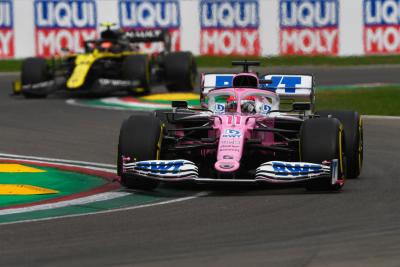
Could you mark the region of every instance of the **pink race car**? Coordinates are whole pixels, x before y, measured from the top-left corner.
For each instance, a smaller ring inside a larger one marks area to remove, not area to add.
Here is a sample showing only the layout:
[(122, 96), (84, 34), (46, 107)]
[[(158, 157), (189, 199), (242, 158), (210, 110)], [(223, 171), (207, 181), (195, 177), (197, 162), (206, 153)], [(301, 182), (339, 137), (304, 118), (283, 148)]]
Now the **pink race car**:
[(360, 173), (363, 155), (362, 122), (357, 112), (349, 111), (323, 111), (314, 114), (314, 88), (313, 77), (309, 75), (267, 75), (261, 78), (247, 70), (258, 62), (233, 62), (244, 67), (244, 72), (237, 74), (203, 74), (201, 84), (201, 108), (190, 108), (185, 101), (172, 101), (172, 110), (160, 110), (150, 115), (133, 115), (123, 123), (120, 132), (118, 150), (118, 173), (121, 177), (122, 184), (130, 188), (149, 190), (156, 188), (160, 182), (194, 181), (200, 183), (218, 182), (231, 183), (298, 183), (310, 190), (338, 190), (345, 184), (345, 178), (356, 178)]

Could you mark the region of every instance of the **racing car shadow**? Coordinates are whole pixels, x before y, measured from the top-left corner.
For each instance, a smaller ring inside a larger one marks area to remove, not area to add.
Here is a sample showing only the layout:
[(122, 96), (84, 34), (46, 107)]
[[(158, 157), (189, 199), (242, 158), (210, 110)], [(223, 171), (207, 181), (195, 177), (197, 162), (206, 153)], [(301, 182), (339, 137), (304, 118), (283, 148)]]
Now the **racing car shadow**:
[(133, 193), (136, 195), (148, 196), (153, 197), (172, 198), (181, 197), (202, 192), (207, 192), (206, 197), (223, 197), (240, 196), (244, 197), (253, 196), (262, 196), (285, 195), (325, 194), (334, 194), (338, 192), (315, 191), (311, 192), (306, 190), (301, 184), (286, 185), (268, 184), (245, 184), (247, 185), (239, 184), (205, 184), (183, 183), (175, 184), (163, 184), (153, 191), (140, 191), (125, 189), (124, 191)]
[(195, 185), (166, 185), (169, 187), (173, 187), (177, 189), (185, 190), (189, 189), (199, 191), (206, 191), (210, 193), (206, 196), (217, 196), (221, 197), (228, 196), (252, 196), (285, 195), (293, 195), (316, 194), (326, 194), (335, 193), (337, 192), (316, 191), (310, 192), (305, 189), (304, 185), (300, 184), (285, 184), (287, 185), (279, 184), (245, 184), (247, 185), (239, 184), (199, 184)]

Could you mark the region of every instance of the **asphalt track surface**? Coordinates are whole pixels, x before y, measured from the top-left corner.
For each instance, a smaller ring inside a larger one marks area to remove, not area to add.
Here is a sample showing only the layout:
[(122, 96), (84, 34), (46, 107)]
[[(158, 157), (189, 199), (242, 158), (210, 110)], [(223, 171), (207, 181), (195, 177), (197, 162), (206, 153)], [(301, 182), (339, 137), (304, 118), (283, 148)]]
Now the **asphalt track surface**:
[[(399, 177), (400, 147), (399, 138), (400, 120), (366, 119), (365, 124), (365, 166), (359, 179), (349, 181), (341, 193), (310, 194), (299, 188), (206, 188), (211, 192), (205, 196), (182, 202), (128, 211), (11, 225), (0, 225), (0, 266), (131, 266), (135, 264), (142, 266), (380, 266), (400, 266), (400, 181)], [(11, 76), (1, 76), (0, 87), (0, 152), (108, 163), (114, 163), (119, 125), (132, 113), (127, 111), (115, 111), (69, 106), (64, 103), (65, 99), (29, 100), (9, 96)], [(349, 83), (376, 82), (400, 82), (400, 67), (387, 69), (368, 68), (361, 73), (334, 69), (314, 71), (318, 76), (320, 83), (325, 85)]]

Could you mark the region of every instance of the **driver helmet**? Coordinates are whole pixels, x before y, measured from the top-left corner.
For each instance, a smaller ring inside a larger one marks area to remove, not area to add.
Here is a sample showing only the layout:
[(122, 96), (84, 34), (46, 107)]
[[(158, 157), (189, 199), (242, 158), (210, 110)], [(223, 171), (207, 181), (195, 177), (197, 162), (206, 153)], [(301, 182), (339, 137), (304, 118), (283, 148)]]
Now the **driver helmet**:
[[(253, 96), (248, 96), (241, 101), (241, 112), (244, 113), (249, 113), (253, 114), (256, 113), (256, 98)], [(229, 112), (236, 112), (237, 102), (234, 96), (230, 96), (227, 100), (226, 110)]]
[(249, 96), (242, 100), (241, 103), (241, 109), (242, 113), (248, 113), (252, 114), (256, 113), (256, 98), (253, 96)]
[(109, 51), (109, 50), (112, 46), (112, 42), (106, 41), (104, 42), (102, 42), (100, 46), (103, 51)]
[(237, 111), (237, 102), (235, 97), (233, 96), (229, 96), (226, 101), (226, 105), (225, 109), (227, 113), (228, 112), (232, 113)]

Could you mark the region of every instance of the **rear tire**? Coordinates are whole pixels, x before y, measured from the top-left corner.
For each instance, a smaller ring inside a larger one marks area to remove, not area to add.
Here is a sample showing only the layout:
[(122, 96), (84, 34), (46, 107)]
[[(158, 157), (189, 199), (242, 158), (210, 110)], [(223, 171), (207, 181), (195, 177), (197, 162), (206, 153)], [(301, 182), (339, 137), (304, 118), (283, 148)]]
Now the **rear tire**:
[(132, 55), (125, 57), (122, 63), (122, 67), (121, 74), (123, 79), (128, 80), (139, 80), (140, 84), (139, 88), (131, 88), (133, 89), (128, 91), (133, 94), (145, 95), (150, 93), (150, 68), (149, 61), (146, 55)]
[(316, 113), (322, 117), (328, 117), (337, 118), (342, 123), (344, 130), (345, 145), (346, 165), (347, 172), (346, 177), (349, 178), (357, 178), (360, 174), (362, 168), (363, 160), (363, 126), (362, 121), (358, 113), (350, 110), (323, 110)]
[(172, 52), (165, 55), (164, 60), (165, 76), (166, 86), (169, 92), (174, 92), (189, 91), (193, 91), (195, 87), (196, 78), (197, 74), (197, 66), (195, 60), (193, 56), (190, 52)]
[(161, 129), (161, 123), (159, 119), (155, 117), (147, 115), (133, 115), (125, 121), (121, 127), (119, 138), (117, 163), (118, 175), (121, 176), (121, 184), (129, 188), (144, 190), (153, 190), (159, 185), (159, 181), (148, 178), (145, 178), (131, 174), (122, 174), (122, 156), (129, 157), (137, 161), (148, 160), (155, 160), (159, 157), (162, 134)]
[[(46, 59), (42, 58), (27, 58), (22, 62), (21, 75), (21, 80), (22, 86), (24, 85), (35, 84), (47, 81), (51, 78), (49, 73)], [(44, 98), (47, 96), (47, 92), (39, 91), (28, 90), (24, 89), (26, 90), (22, 90), (22, 94), (27, 98)]]
[[(304, 121), (300, 131), (300, 153), (301, 161), (319, 164), (326, 160), (338, 159), (339, 178), (343, 177), (344, 170), (343, 153), (343, 142), (342, 127), (339, 120), (330, 118), (320, 118), (318, 119), (311, 119)], [(340, 189), (343, 185), (337, 184), (332, 185), (330, 176), (329, 178), (314, 179), (307, 182), (306, 185), (306, 189), (311, 191), (320, 190), (326, 190), (335, 191)]]

